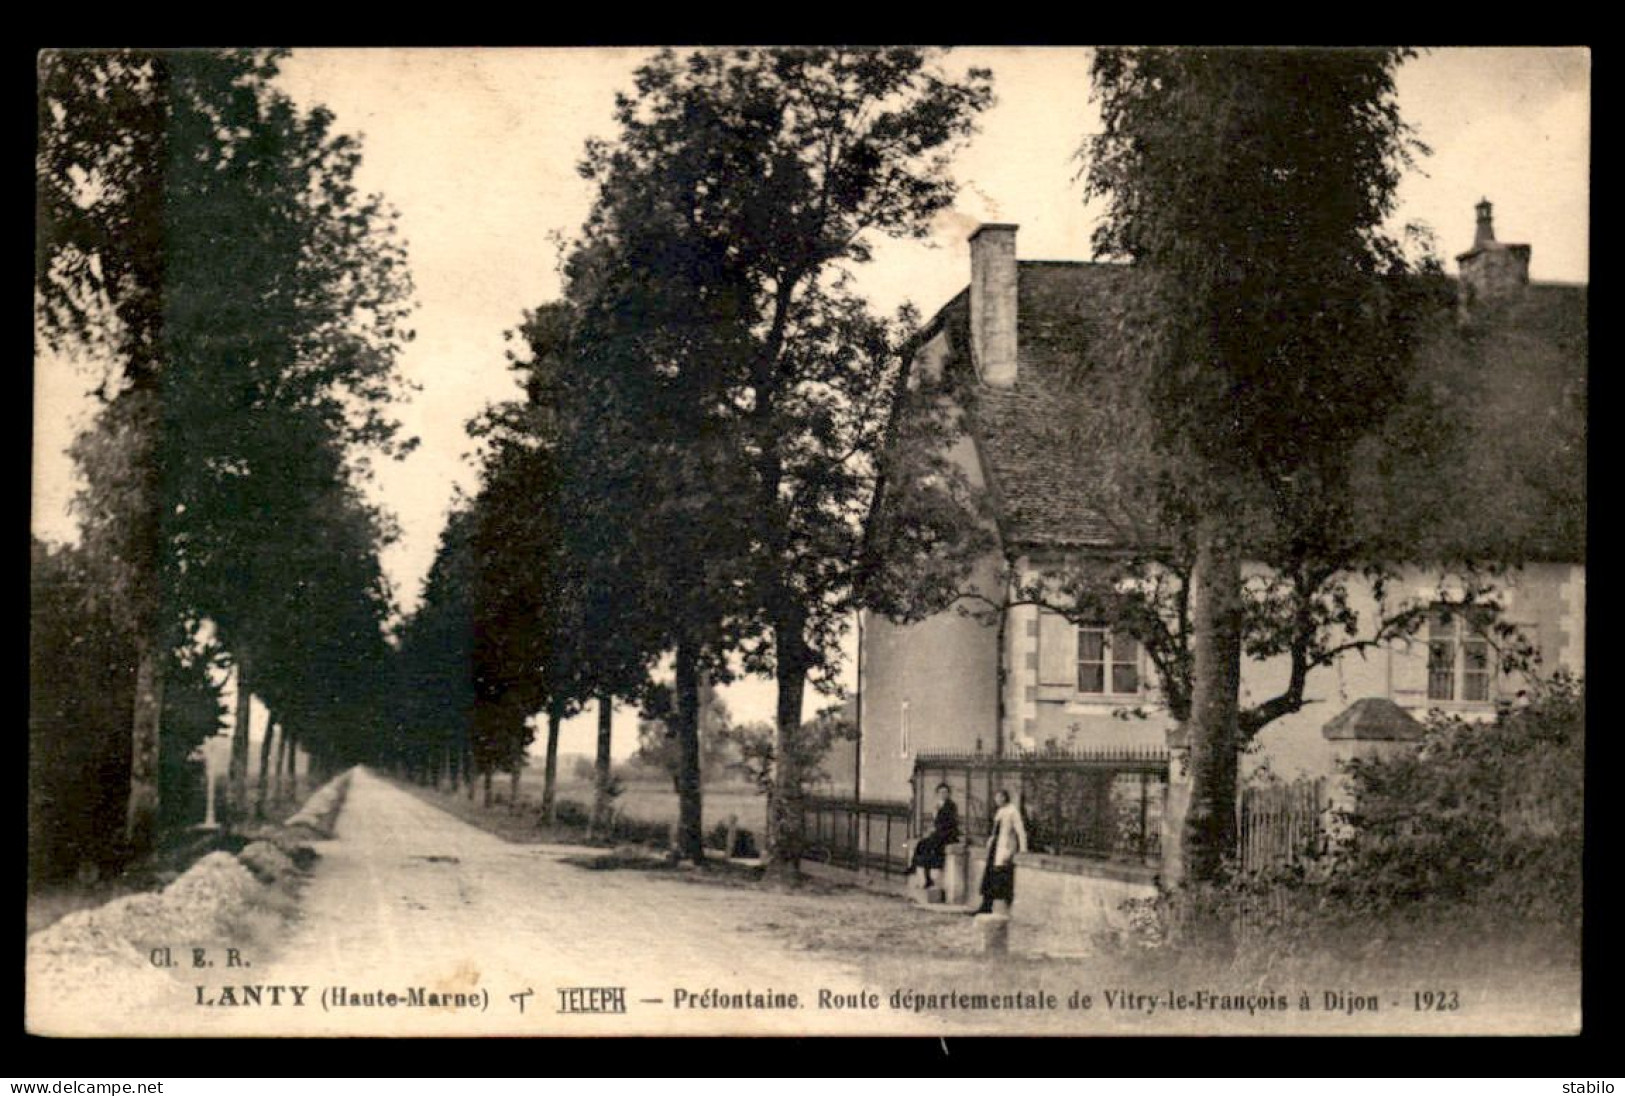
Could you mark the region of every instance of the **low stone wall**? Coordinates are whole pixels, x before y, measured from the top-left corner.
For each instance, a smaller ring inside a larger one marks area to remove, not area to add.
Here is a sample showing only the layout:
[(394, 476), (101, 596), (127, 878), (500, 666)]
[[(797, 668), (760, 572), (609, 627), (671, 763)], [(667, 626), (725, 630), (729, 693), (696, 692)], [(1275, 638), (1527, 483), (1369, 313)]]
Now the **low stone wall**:
[(981, 890), (987, 859), (987, 851), (985, 843), (976, 843), (963, 845), (964, 884), (963, 897), (959, 900), (968, 910), (980, 907), (982, 901)]
[(1092, 954), (1099, 936), (1128, 928), (1128, 916), (1121, 907), (1126, 900), (1156, 898), (1157, 868), (1027, 852), (1016, 857), (1015, 898), (1011, 908), (1010, 951), (1030, 955), (1077, 956)]

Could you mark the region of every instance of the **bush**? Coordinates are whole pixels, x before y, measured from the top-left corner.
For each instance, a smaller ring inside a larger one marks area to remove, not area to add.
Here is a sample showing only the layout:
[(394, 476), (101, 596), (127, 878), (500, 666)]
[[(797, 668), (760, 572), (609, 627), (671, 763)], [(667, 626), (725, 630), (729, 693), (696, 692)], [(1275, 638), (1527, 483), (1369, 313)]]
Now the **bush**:
[(584, 829), (589, 825), (591, 817), (590, 807), (569, 799), (560, 799), (555, 801), (554, 810), (554, 823), (558, 826)]
[(1580, 682), (1561, 676), (1546, 685), (1523, 707), (1502, 709), (1492, 724), (1472, 724), (1455, 717), (1436, 716), (1415, 756), (1349, 764), (1357, 806), (1347, 816), (1354, 835), (1336, 854), (1331, 882), (1336, 894), (1383, 913), (1424, 902), (1474, 902), (1506, 919), (1535, 920), (1577, 929), (1580, 911), (1583, 834), (1584, 700)]
[(1218, 885), (1184, 888), (1144, 908), (1126, 909), (1133, 926), (1117, 944), (1147, 946), (1171, 938), (1194, 950), (1230, 954), (1239, 946), (1259, 968), (1311, 955), (1363, 960), (1381, 953), (1392, 960), (1408, 948), (1420, 955), (1446, 950), (1467, 951), (1488, 941), (1538, 941), (1571, 958), (1578, 943), (1582, 894), (1584, 699), (1580, 682), (1560, 676), (1542, 687), (1524, 706), (1503, 708), (1492, 723), (1472, 723), (1436, 712), (1416, 752), (1403, 756), (1353, 761), (1346, 766), (1355, 806), (1342, 814), (1349, 834), (1320, 856), (1258, 874), (1233, 872)]
[[(83, 548), (52, 546), (31, 537), (28, 751), (28, 869), (31, 885), (110, 875), (128, 866), (129, 849), (122, 842), (131, 776), (131, 715), (135, 693), (135, 649), (128, 630), (128, 613), (107, 597), (107, 583)], [(225, 710), (208, 651), (188, 648), (178, 637), (163, 666), (165, 719), (159, 758), (161, 840), (183, 835), (204, 816), (206, 793), (201, 762), (189, 758), (196, 745), (224, 729)]]
[[(607, 827), (594, 833), (594, 843), (636, 844), (665, 848), (670, 844), (672, 824), (667, 821), (652, 821), (613, 813)], [(556, 829), (577, 831), (584, 838), (591, 819), (591, 806), (572, 799), (560, 799), (555, 802), (554, 825)], [(731, 855), (738, 857), (754, 857), (757, 853), (756, 839), (750, 831), (741, 828), (736, 830), (735, 847)], [(726, 843), (727, 825), (718, 824), (702, 837), (705, 847), (721, 850)], [(537, 825), (544, 825), (545, 821), (538, 816)]]
[(647, 821), (620, 816), (616, 818), (612, 827), (612, 835), (620, 839), (663, 847), (669, 844), (671, 828), (670, 823), (655, 821)]
[(718, 823), (704, 837), (705, 847), (723, 851), (731, 858), (755, 858), (758, 854), (757, 843), (752, 832), (742, 827), (735, 827), (733, 848), (727, 848), (728, 827), (727, 823)]

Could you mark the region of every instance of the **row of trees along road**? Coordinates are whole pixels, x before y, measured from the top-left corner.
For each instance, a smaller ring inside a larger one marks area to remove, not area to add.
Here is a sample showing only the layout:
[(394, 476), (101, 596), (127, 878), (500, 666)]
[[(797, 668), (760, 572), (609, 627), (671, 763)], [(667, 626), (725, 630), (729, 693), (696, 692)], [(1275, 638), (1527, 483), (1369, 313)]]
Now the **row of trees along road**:
[(300, 110), (274, 84), (280, 52), (111, 50), (45, 53), (40, 58), (36, 323), (48, 348), (105, 363), (99, 415), (72, 450), (86, 485), (76, 501), (97, 590), (127, 627), (136, 665), (126, 837), (133, 852), (151, 847), (157, 815), (162, 696), (174, 649), (212, 631), (236, 668), (238, 724), (231, 769), (231, 816), (247, 814), (247, 723), (251, 692), (265, 701), (287, 744), (294, 737), (323, 765), (359, 757), (366, 748), (369, 708), (385, 667), (388, 591), (377, 560), (391, 524), (358, 493), (370, 453), (405, 453), (387, 404), (402, 390), (394, 359), (407, 338), (410, 283), (390, 210), (354, 188), (359, 146), (334, 130), (326, 109)]
[[(1148, 646), (1190, 747), (1194, 791), (1181, 851), (1189, 879), (1212, 880), (1232, 844), (1238, 753), (1266, 724), (1303, 706), (1308, 675), (1343, 655), (1416, 632), (1427, 608), (1411, 604), (1361, 632), (1347, 582), (1360, 573), (1382, 594), (1401, 563), (1433, 561), (1463, 570), (1462, 607), (1493, 614), (1497, 605), (1471, 554), (1487, 542), (1449, 539), (1404, 504), (1441, 465), (1415, 459), (1415, 406), (1441, 435), (1461, 426), (1418, 385), (1414, 356), (1448, 312), (1431, 256), (1414, 263), (1384, 231), (1401, 173), (1424, 151), (1399, 118), (1392, 79), (1404, 50), (1259, 52), (1100, 50), (1092, 70), (1104, 128), (1084, 145), (1086, 195), (1105, 202), (1096, 253), (1133, 262), (1136, 276), (1115, 307), (1111, 361), (1080, 362), (1076, 433), (1108, 472), (1099, 508), (1122, 519), (1123, 554), (1063, 578), (1066, 611), (1124, 625)], [(777, 759), (794, 759), (804, 684), (828, 674), (844, 614), (858, 603), (906, 618), (939, 608), (976, 544), (940, 505), (958, 492), (948, 470), (919, 462), (942, 429), (921, 406), (899, 415), (893, 363), (910, 318), (893, 325), (872, 317), (848, 281), (874, 233), (916, 234), (952, 196), (945, 157), (989, 100), (986, 73), (950, 83), (917, 51), (785, 50), (662, 55), (639, 72), (636, 93), (618, 101), (619, 139), (591, 146), (582, 171), (600, 186), (597, 206), (568, 260), (567, 370), (551, 390), (565, 479), (581, 483), (623, 604), (642, 604), (648, 651), (674, 649), (684, 853), (698, 858), (698, 744), (692, 725), (701, 674), (724, 678), (735, 663), (778, 679)], [(797, 858), (799, 776), (789, 762), (773, 768), (768, 846), (772, 864), (793, 871)], [(1292, 671), (1282, 693), (1241, 710), (1242, 656), (1288, 656)], [(921, 433), (888, 452), (880, 444), (887, 426)], [(1269, 578), (1243, 582), (1244, 557), (1268, 564)], [(882, 480), (889, 505), (864, 523)], [(1366, 473), (1399, 468), (1401, 483)]]
[[(842, 631), (863, 586), (863, 529), (895, 386), (897, 350), (913, 323), (877, 318), (851, 285), (852, 267), (867, 261), (876, 235), (921, 236), (954, 195), (948, 158), (991, 99), (989, 73), (974, 70), (952, 79), (926, 50), (782, 49), (662, 53), (637, 72), (635, 93), (617, 99), (618, 137), (589, 146), (581, 171), (598, 186), (597, 203), (565, 266), (574, 333), (562, 421), (573, 474), (590, 488), (609, 556), (639, 578), (625, 592), (644, 606), (654, 646), (674, 651), (676, 734), (682, 750), (680, 844), (684, 856), (702, 860), (696, 716), (702, 673), (722, 682), (736, 665), (777, 678), (776, 758), (794, 759), (806, 684), (828, 684)], [(780, 763), (769, 799), (767, 854), (773, 871), (793, 874), (797, 869), (801, 781), (790, 763)]]
[(565, 416), (580, 411), (565, 393), (574, 383), (573, 324), (569, 307), (553, 303), (528, 314), (508, 358), (522, 383), (523, 397), (493, 406), (469, 425), (481, 445), (478, 490), (455, 505), (426, 583), (423, 602), (401, 630), (394, 742), (389, 753), (420, 779), (435, 780), (448, 769), (467, 782), (482, 774), (488, 800), (494, 770), (519, 771), (532, 740), (531, 718), (539, 713), (547, 724), (542, 813), (551, 819), (556, 799), (558, 739), (561, 722), (596, 700), (599, 718), (594, 821), (602, 822), (610, 803), (610, 728), (614, 702), (644, 697), (651, 663), (659, 653), (651, 572), (626, 556), (626, 534), (609, 504), (616, 496), (599, 480), (584, 478), (580, 447), (599, 438), (583, 420), (564, 429)]
[[(135, 660), (129, 838), (148, 843), (155, 815), (160, 693), (169, 649), (209, 619), (249, 687), (314, 749), (335, 761), (377, 751), (366, 717), (382, 682), (393, 681), (396, 754), (419, 765), (516, 766), (529, 746), (529, 715), (546, 713), (550, 801), (559, 722), (596, 698), (600, 706), (600, 814), (608, 793), (608, 715), (613, 701), (643, 695), (651, 665), (673, 655), (683, 855), (701, 859), (697, 707), (702, 676), (771, 673), (779, 686), (767, 853), (776, 870), (794, 872), (799, 855), (798, 735), (805, 684), (829, 685), (845, 620), (858, 604), (911, 618), (952, 589), (967, 548), (960, 478), (931, 453), (945, 423), (899, 412), (898, 359), (915, 317), (875, 317), (850, 281), (878, 235), (919, 236), (954, 197), (948, 158), (992, 99), (986, 71), (950, 78), (929, 51), (792, 49), (658, 54), (616, 104), (617, 138), (589, 145), (581, 170), (598, 188), (590, 218), (566, 258), (566, 299), (528, 314), (513, 356), (525, 393), (474, 424), (486, 447), (479, 490), (454, 517), (391, 674), (380, 627), (388, 603), (376, 556), (389, 524), (359, 500), (357, 451), (403, 452), (387, 413), (410, 288), (387, 210), (353, 190), (357, 146), (274, 91), (275, 53), (46, 54), (41, 61), (39, 329), (57, 349), (92, 347), (111, 362), (100, 418), (78, 445), (86, 548), (129, 629)], [(1337, 655), (1352, 615), (1342, 577), (1361, 569), (1381, 580), (1403, 543), (1357, 506), (1355, 449), (1383, 436), (1401, 403), (1427, 302), (1383, 226), (1413, 144), (1397, 114), (1391, 80), (1402, 53), (1100, 50), (1093, 69), (1104, 129), (1086, 144), (1085, 191), (1105, 203), (1096, 252), (1133, 261), (1139, 274), (1116, 308), (1117, 388), (1080, 377), (1100, 399), (1078, 409), (1079, 437), (1098, 440), (1118, 509), (1145, 530), (1135, 583), (1092, 587), (1141, 628), (1190, 738), (1195, 792), (1183, 847), (1190, 876), (1210, 879), (1231, 842), (1237, 751), (1262, 724), (1302, 704), (1305, 675)], [(1238, 701), (1242, 654), (1291, 656), (1288, 690), (1245, 714)], [(1259, 589), (1242, 583), (1243, 557), (1272, 563), (1278, 579)], [(1173, 576), (1171, 603), (1137, 597), (1160, 576)], [(888, 451), (887, 428), (921, 434)], [(889, 506), (866, 521), (883, 482)]]
[[(661, 53), (637, 72), (635, 93), (617, 99), (618, 138), (590, 144), (580, 170), (598, 189), (590, 219), (566, 257), (566, 299), (529, 312), (510, 355), (525, 397), (491, 409), (471, 429), (485, 444), (479, 490), (451, 522), (421, 608), (404, 632), (402, 671), (415, 681), (461, 682), (459, 690), (401, 689), (410, 706), (469, 707), (401, 716), (401, 750), (433, 767), (468, 752), (479, 771), (520, 761), (530, 738), (525, 713), (547, 713), (544, 814), (554, 798), (558, 722), (596, 698), (600, 714), (595, 816), (608, 807), (611, 709), (616, 699), (651, 704), (650, 669), (669, 654), (675, 677), (668, 721), (675, 735), (681, 854), (702, 861), (699, 711), (702, 678), (721, 683), (738, 671), (775, 675), (779, 694), (768, 841), (771, 863), (793, 873), (799, 856), (799, 736), (806, 683), (831, 685), (844, 621), (878, 581), (864, 521), (886, 465), (881, 446), (898, 394), (898, 348), (915, 326), (911, 313), (889, 322), (873, 315), (850, 283), (876, 235), (920, 236), (953, 196), (947, 158), (991, 100), (987, 72), (949, 79), (927, 51), (791, 49)], [(892, 546), (918, 562), (961, 534), (955, 507), (941, 506)], [(963, 488), (962, 478), (934, 455), (923, 459), (941, 493)]]

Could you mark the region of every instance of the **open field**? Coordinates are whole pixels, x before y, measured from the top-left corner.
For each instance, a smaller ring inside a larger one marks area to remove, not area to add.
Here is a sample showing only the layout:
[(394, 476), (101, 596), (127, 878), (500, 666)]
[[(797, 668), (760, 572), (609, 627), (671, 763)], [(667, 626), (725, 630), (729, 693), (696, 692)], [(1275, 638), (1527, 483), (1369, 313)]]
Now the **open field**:
[[(739, 825), (760, 836), (765, 830), (767, 801), (750, 786), (730, 783), (705, 787), (702, 792), (702, 822), (706, 831), (726, 821), (730, 815), (737, 815)], [(650, 782), (624, 783), (622, 794), (616, 799), (616, 808), (628, 817), (651, 822), (676, 822), (678, 817), (678, 797), (668, 784)], [(561, 773), (558, 788), (559, 800), (572, 800), (589, 807), (593, 798), (593, 786)], [(520, 790), (521, 799), (539, 803), (543, 776), (539, 768), (533, 767), (523, 771)], [(499, 798), (507, 799), (507, 780), (499, 778), (495, 786)]]

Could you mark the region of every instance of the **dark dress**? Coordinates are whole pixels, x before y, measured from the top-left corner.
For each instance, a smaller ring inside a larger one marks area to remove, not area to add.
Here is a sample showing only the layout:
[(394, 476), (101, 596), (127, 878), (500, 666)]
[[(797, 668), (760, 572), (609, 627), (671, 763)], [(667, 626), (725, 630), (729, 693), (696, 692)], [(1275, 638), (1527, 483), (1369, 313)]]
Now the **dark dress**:
[(1015, 869), (1013, 864), (1000, 866), (989, 863), (985, 868), (981, 891), (983, 899), (982, 911), (987, 912), (992, 910), (992, 901), (1001, 899), (1007, 902), (1012, 902), (1014, 897), (1014, 877)]
[(960, 836), (957, 805), (950, 799), (939, 806), (934, 818), (933, 832), (921, 838), (915, 845), (911, 867), (929, 869), (940, 869), (944, 865), (946, 847), (958, 841)]

